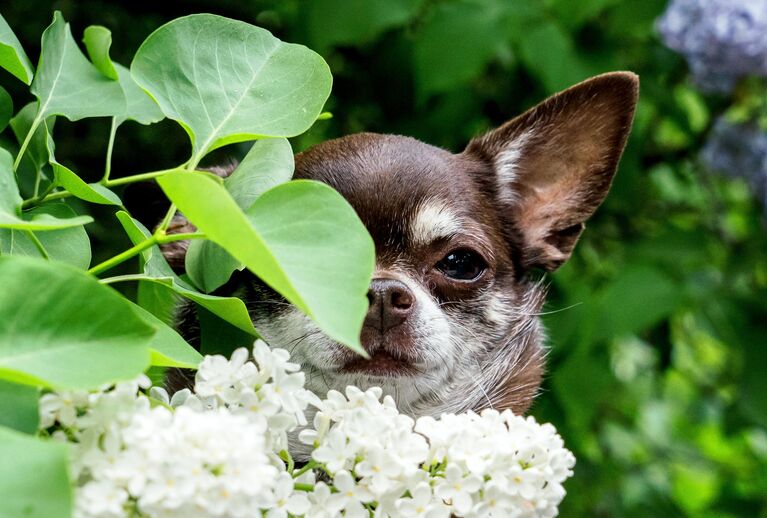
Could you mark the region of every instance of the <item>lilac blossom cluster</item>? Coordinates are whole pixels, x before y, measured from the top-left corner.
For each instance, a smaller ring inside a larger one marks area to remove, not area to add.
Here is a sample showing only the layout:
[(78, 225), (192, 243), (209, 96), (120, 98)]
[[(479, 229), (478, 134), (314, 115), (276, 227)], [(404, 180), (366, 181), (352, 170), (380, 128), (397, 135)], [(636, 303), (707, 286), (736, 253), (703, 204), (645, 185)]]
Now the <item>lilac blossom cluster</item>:
[(657, 27), (665, 44), (685, 57), (688, 63), (694, 80), (700, 88), (707, 92), (729, 93), (740, 78), (746, 76), (767, 76), (767, 0), (672, 0), (666, 10), (657, 22)]
[[(163, 389), (150, 389), (147, 377), (88, 392), (49, 392), (40, 400), (41, 428), (53, 438), (70, 444), (72, 479), (75, 484), (76, 518), (170, 517), (344, 517), (554, 516), (565, 493), (562, 484), (571, 474), (575, 460), (552, 425), (539, 425), (533, 418), (490, 410), (415, 420), (398, 412), (393, 400), (376, 387), (364, 391), (350, 386), (344, 395), (332, 390), (323, 401), (304, 389), (304, 376), (283, 349), (274, 349), (258, 341), (251, 356), (244, 348), (234, 352), (231, 359), (208, 355), (199, 366), (194, 391), (183, 390), (170, 397)], [(305, 465), (297, 466), (287, 449), (297, 438), (309, 449)], [(304, 413), (314, 411), (313, 426), (308, 426)]]

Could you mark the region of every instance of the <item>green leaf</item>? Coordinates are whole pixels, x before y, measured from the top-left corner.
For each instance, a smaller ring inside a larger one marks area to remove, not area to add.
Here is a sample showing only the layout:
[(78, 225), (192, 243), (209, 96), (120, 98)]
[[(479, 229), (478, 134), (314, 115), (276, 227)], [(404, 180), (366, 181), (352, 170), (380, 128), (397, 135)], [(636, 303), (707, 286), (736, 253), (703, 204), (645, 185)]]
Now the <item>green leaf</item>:
[(41, 126), (47, 132), (46, 143), (48, 151), (49, 162), (53, 169), (56, 183), (67, 190), (76, 197), (92, 203), (108, 205), (122, 205), (121, 201), (117, 195), (109, 189), (97, 183), (93, 183), (89, 184), (85, 182), (70, 169), (57, 161), (55, 157), (55, 145), (51, 136), (47, 129), (47, 124)]
[[(51, 116), (45, 120), (43, 124), (39, 124), (29, 143), (22, 161), (22, 166), (26, 165), (34, 172), (40, 171), (47, 165), (49, 160), (47, 139), (49, 134), (52, 133), (55, 123), (56, 116)], [(23, 107), (10, 122), (11, 129), (16, 137), (19, 144), (22, 143), (30, 130), (35, 120), (38, 109), (37, 102), (31, 102)]]
[(553, 0), (549, 2), (551, 11), (555, 14), (555, 18), (561, 21), (569, 27), (574, 29), (579, 27), (585, 23), (598, 17), (603, 11), (612, 6), (619, 3), (619, 0), (582, 0), (575, 2), (568, 0)]
[(764, 328), (763, 323), (757, 323), (761, 316), (755, 319), (754, 325), (750, 326), (745, 329), (738, 329), (740, 346), (744, 356), (740, 390), (741, 396), (738, 402), (746, 415), (756, 422), (763, 426), (767, 426), (767, 379), (761, 369), (751, 367), (765, 365), (767, 358), (767, 332)]
[(477, 76), (497, 53), (499, 49), (499, 43), (504, 40), (502, 26), (502, 3), (493, 1), (480, 6), (476, 1), (466, 0), (442, 3), (434, 6), (431, 17), (424, 21), (414, 42), (413, 56), (416, 86), (420, 99), (424, 98), (430, 93), (450, 90)]
[(14, 214), (18, 214), (22, 201), (15, 179), (15, 176), (12, 170), (12, 158), (10, 154), (7, 150), (0, 148), (0, 216), (4, 213)]
[(7, 126), (9, 122), (13, 115), (13, 103), (12, 99), (6, 90), (0, 86), (0, 132), (2, 132)]
[(181, 297), (176, 294), (171, 288), (154, 282), (142, 282), (138, 282), (137, 293), (137, 304), (151, 313), (167, 325), (173, 325), (175, 318), (174, 314)]
[(330, 337), (356, 348), (359, 344), (359, 333), (368, 308), (367, 294), (375, 262), (374, 242), (354, 210), (342, 196), (325, 184), (304, 180), (297, 180), (280, 185), (264, 193), (246, 212), (252, 225), (262, 237), (293, 285), (311, 310), (309, 314)]
[(133, 308), (145, 322), (158, 330), (149, 345), (151, 352), (151, 365), (156, 366), (187, 368), (196, 369), (202, 359), (202, 355), (188, 344), (178, 333), (148, 311), (137, 305), (133, 305)]
[(599, 404), (603, 399), (605, 394), (610, 392), (614, 381), (611, 375), (609, 365), (604, 355), (589, 354), (584, 348), (570, 354), (563, 364), (559, 365), (556, 372), (556, 377), (552, 378), (553, 391), (565, 409), (568, 426), (581, 433), (588, 429), (594, 417), (599, 410)]
[(229, 357), (236, 349), (241, 347), (252, 348), (254, 337), (244, 332), (213, 314), (201, 306), (197, 306), (197, 315), (200, 328), (200, 352), (205, 355), (210, 355), (219, 354)]
[[(143, 267), (146, 275), (141, 281), (155, 283), (170, 288), (176, 293), (197, 303), (242, 330), (254, 336), (258, 336), (243, 300), (233, 297), (221, 297), (199, 293), (190, 285), (176, 275), (165, 260), (159, 248), (155, 246), (142, 252), (144, 263)], [(147, 229), (137, 221), (121, 210), (116, 215), (132, 242), (136, 244), (147, 239), (150, 235)], [(214, 181), (214, 185), (220, 185)]]
[(303, 46), (281, 42), (265, 30), (239, 21), (208, 14), (198, 14), (177, 19), (159, 28), (147, 38), (138, 50), (131, 66), (131, 73), (136, 82), (155, 99), (166, 116), (179, 122), (191, 137), (193, 149), (192, 167), (211, 150), (227, 144), (269, 136), (295, 136), (309, 128), (319, 115), (330, 92), (331, 78), (328, 66), (319, 55)]
[(27, 385), (13, 383), (0, 379), (0, 427), (7, 427), (28, 434), (34, 434), (38, 431), (39, 417), (38, 405), (39, 395), (39, 390), (35, 387)]
[(34, 75), (34, 68), (22, 47), (18, 39), (4, 18), (0, 14), (0, 66), (28, 85), (31, 83)]
[[(58, 230), (51, 230), (35, 233), (35, 235), (45, 249), (50, 259), (65, 262), (77, 268), (85, 270), (89, 267), (91, 259), (91, 252), (90, 241), (86, 232), (82, 225)], [(36, 257), (41, 257), (40, 252), (24, 230), (0, 229), (0, 254), (17, 255)], [(31, 215), (47, 214), (59, 219), (67, 219), (75, 216), (74, 211), (64, 203), (49, 203), (31, 210), (27, 213)]]
[(117, 118), (119, 126), (124, 120), (132, 120), (144, 125), (155, 123), (165, 118), (157, 103), (143, 90), (136, 84), (131, 75), (129, 69), (119, 64), (115, 64), (119, 77), (119, 82), (126, 100), (126, 109), (125, 113)]
[(598, 315), (599, 326), (596, 339), (603, 338), (607, 339), (638, 332), (650, 327), (671, 314), (681, 301), (683, 293), (680, 286), (660, 270), (644, 265), (625, 265), (619, 276), (612, 281), (603, 294)]
[(107, 77), (114, 80), (118, 80), (125, 100), (125, 112), (116, 116), (118, 126), (126, 120), (133, 120), (142, 124), (150, 124), (162, 120), (164, 117), (159, 107), (151, 97), (137, 85), (131, 76), (128, 68), (112, 61), (109, 53), (112, 41), (111, 33), (107, 28), (100, 26), (90, 26), (85, 30), (84, 39), (89, 56), (96, 67)]
[(93, 25), (86, 28), (84, 34), (83, 41), (91, 61), (98, 70), (106, 77), (113, 80), (118, 80), (118, 74), (112, 61), (109, 54), (112, 41), (111, 33), (106, 27)]
[(22, 257), (0, 257), (0, 322), (13, 324), (0, 327), (0, 378), (21, 383), (62, 388), (92, 388), (107, 383), (134, 378), (146, 369), (150, 358), (148, 347), (157, 331), (138, 316), (129, 302), (111, 288), (102, 285), (85, 273), (63, 264)]
[(65, 444), (33, 438), (9, 429), (0, 428), (0, 503), (0, 516), (17, 518), (70, 518), (73, 505), (72, 486), (69, 479), (68, 462), (68, 450)]
[[(232, 174), (224, 180), (224, 185), (241, 210), (247, 210), (263, 192), (281, 183), (289, 181), (293, 174), (294, 165), (292, 149), (286, 138), (258, 140)], [(245, 266), (235, 259), (216, 243), (208, 240), (195, 240), (190, 243), (185, 262), (186, 272), (195, 284), (205, 291), (210, 292), (227, 282), (233, 272)]]
[(286, 182), (292, 178), (294, 170), (293, 152), (290, 144), (287, 139), (281, 138), (260, 140), (256, 142), (232, 174), (224, 180), (224, 185), (240, 208), (246, 210), (265, 192), (273, 187)]
[(309, 35), (312, 47), (320, 49), (339, 44), (360, 44), (371, 40), (384, 31), (404, 24), (413, 18), (422, 4), (421, 0), (369, 0), (362, 2), (355, 0), (313, 0), (302, 7), (302, 14), (307, 21)]
[(31, 92), (38, 98), (40, 105), (36, 118), (37, 121), (52, 115), (60, 115), (74, 121), (87, 117), (116, 116), (125, 112), (125, 100), (118, 82), (107, 78), (87, 60), (78, 47), (72, 36), (69, 24), (65, 22), (60, 12), (54, 13), (54, 22), (43, 32), (41, 57), (37, 73), (31, 86)]
[(374, 246), (369, 234), (348, 202), (327, 185), (304, 180), (285, 183), (266, 192), (252, 205), (246, 216), (224, 188), (205, 176), (186, 172), (177, 172), (160, 177), (158, 182), (166, 194), (193, 223), (211, 240), (219, 244), (265, 282), (313, 319), (328, 336), (361, 352), (359, 334), (367, 307), (366, 296), (374, 264)]
[(70, 169), (56, 161), (52, 154), (50, 161), (53, 168), (57, 184), (70, 192), (73, 196), (92, 203), (107, 205), (122, 205), (120, 198), (111, 190), (97, 183), (88, 184), (80, 178)]
[(80, 226), (92, 222), (93, 218), (86, 216), (77, 216), (70, 218), (59, 218), (46, 212), (21, 214), (21, 198), (15, 180), (15, 176), (12, 169), (12, 156), (5, 150), (0, 147), (0, 228), (7, 228), (25, 230), (50, 230)]
[(523, 33), (515, 34), (519, 49), (520, 57), (530, 71), (541, 81), (547, 92), (552, 93), (568, 87), (586, 78), (589, 72), (584, 69), (583, 62), (575, 48), (571, 35), (562, 30), (560, 26), (550, 21), (544, 21), (533, 26)]
[(20, 218), (14, 215), (0, 212), (0, 228), (6, 228), (23, 230), (40, 231), (55, 230), (81, 226), (93, 222), (92, 218), (88, 216), (77, 216), (70, 218), (62, 219), (51, 215), (47, 213), (38, 213), (31, 218), (27, 219)]

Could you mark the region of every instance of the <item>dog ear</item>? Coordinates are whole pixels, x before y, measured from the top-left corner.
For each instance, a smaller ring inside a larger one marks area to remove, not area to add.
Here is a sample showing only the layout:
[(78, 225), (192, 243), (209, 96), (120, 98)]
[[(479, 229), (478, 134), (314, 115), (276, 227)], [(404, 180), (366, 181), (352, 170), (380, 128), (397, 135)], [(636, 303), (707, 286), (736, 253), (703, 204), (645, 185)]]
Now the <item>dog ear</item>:
[(603, 201), (609, 189), (630, 130), (638, 95), (638, 76), (628, 72), (615, 72), (594, 77), (555, 95), (498, 128), (470, 142), (465, 152), (493, 165), (500, 209), (521, 240), (523, 267), (540, 267), (552, 272), (567, 260), (588, 219)]

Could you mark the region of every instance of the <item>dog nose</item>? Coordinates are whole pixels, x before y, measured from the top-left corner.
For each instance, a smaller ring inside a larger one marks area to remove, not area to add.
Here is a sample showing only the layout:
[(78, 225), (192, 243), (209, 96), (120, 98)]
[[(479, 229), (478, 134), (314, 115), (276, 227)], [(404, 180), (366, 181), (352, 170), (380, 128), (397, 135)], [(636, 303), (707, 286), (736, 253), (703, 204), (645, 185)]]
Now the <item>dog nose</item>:
[(365, 321), (365, 325), (377, 329), (382, 333), (403, 323), (408, 317), (415, 303), (414, 295), (403, 282), (393, 279), (373, 279), (367, 294), (370, 305)]

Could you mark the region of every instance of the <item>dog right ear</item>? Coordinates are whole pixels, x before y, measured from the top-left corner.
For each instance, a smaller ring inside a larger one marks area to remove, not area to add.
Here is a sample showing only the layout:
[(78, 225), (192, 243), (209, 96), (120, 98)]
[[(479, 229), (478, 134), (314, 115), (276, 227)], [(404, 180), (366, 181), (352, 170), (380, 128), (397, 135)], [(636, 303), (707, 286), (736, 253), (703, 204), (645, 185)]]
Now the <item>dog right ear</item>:
[(490, 164), (494, 170), (499, 210), (521, 240), (521, 261), (524, 266), (554, 270), (569, 258), (586, 221), (603, 201), (609, 189), (630, 130), (638, 95), (638, 76), (629, 72), (615, 72), (594, 77), (553, 96), (498, 128), (470, 142), (465, 152)]

